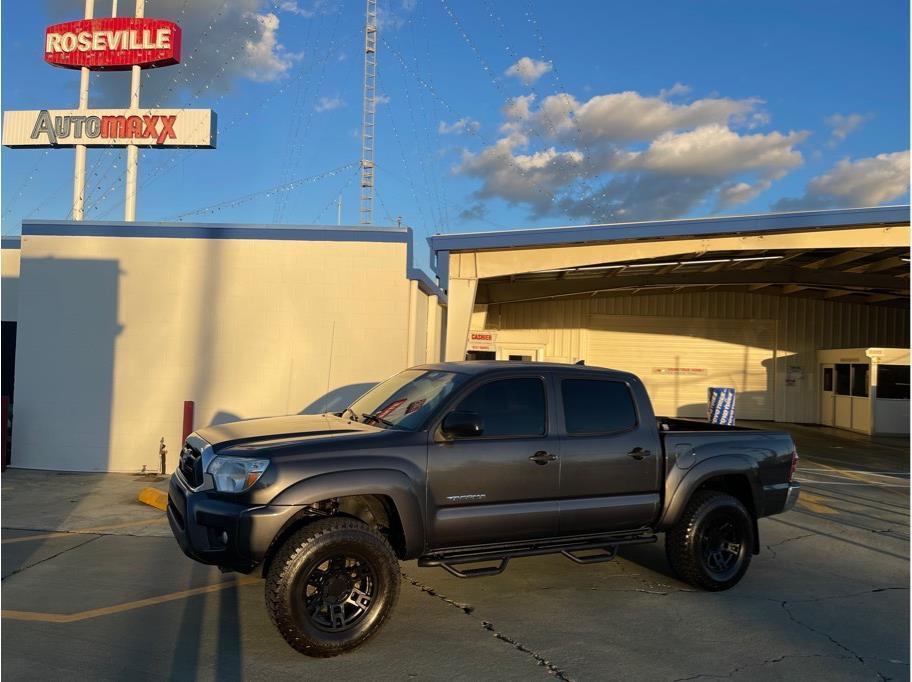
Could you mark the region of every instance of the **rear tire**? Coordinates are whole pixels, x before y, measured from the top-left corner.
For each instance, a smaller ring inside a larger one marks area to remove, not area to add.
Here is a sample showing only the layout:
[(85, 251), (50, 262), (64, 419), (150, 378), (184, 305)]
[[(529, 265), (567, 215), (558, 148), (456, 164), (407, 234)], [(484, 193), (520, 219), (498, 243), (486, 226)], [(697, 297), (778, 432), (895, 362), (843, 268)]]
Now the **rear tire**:
[(357, 647), (376, 634), (388, 618), (398, 597), (400, 585), (400, 573), (398, 561), (386, 538), (359, 520), (346, 517), (335, 517), (317, 521), (298, 530), (281, 546), (270, 566), (266, 579), (266, 603), (271, 619), (288, 644), (305, 655), (316, 657), (335, 656)]
[(745, 507), (736, 497), (717, 491), (705, 490), (697, 492), (689, 502), (678, 524), (666, 533), (666, 554), (675, 573), (683, 580), (699, 588), (710, 591), (721, 591), (729, 589), (738, 583), (747, 571), (752, 557), (753, 537), (753, 519)]

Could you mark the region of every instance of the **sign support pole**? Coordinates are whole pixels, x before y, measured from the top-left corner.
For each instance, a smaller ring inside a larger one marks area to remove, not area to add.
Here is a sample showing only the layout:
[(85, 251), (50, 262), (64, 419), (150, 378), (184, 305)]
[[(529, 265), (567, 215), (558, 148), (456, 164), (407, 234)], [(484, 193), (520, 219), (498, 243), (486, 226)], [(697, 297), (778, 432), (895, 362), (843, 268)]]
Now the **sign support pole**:
[[(87, 149), (85, 145), (76, 145), (75, 150), (75, 158), (72, 215), (74, 220), (79, 221), (83, 220), (84, 216), (85, 177)], [(80, 71), (80, 77), (79, 110), (87, 110), (90, 79), (90, 69), (83, 67)], [(92, 19), (94, 11), (94, 0), (85, 0), (85, 19)]]
[[(127, 149), (124, 220), (128, 222), (135, 221), (136, 213), (136, 201), (138, 170), (138, 147), (130, 144)], [(141, 75), (141, 66), (132, 66), (131, 81), (130, 110), (138, 110), (139, 106)], [(144, 18), (144, 12), (145, 0), (136, 0), (136, 18)]]

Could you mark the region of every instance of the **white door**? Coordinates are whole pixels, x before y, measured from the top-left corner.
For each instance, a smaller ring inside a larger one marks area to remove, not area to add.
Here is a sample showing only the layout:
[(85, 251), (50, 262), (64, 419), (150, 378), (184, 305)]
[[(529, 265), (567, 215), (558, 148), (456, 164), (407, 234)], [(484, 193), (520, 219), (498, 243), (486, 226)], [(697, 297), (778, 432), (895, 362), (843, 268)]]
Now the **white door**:
[(736, 414), (739, 419), (773, 420), (773, 393), (775, 368), (776, 320), (721, 319), (684, 317), (593, 315), (590, 319), (587, 364), (632, 372), (638, 375), (647, 387), (657, 415), (706, 418), (707, 389), (711, 387), (731, 387), (736, 389)]
[(820, 415), (819, 420), (822, 425), (833, 426), (834, 424), (835, 403), (834, 388), (834, 365), (821, 365), (821, 372)]

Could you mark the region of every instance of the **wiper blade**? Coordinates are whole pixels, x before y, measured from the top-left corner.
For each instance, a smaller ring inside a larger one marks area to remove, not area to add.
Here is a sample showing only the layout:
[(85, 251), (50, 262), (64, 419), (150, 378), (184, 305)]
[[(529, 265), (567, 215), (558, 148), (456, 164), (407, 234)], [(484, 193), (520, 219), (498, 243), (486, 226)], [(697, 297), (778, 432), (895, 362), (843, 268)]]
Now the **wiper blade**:
[(362, 413), (362, 417), (366, 424), (367, 420), (373, 420), (391, 428), (396, 428), (396, 424), (376, 414)]

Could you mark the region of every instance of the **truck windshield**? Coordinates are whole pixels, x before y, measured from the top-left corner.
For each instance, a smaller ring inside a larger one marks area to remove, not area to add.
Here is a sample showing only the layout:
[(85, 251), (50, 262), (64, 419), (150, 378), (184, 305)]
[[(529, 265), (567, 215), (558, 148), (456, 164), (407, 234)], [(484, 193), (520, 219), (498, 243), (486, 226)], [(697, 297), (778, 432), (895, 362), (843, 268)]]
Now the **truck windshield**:
[(352, 404), (346, 411), (355, 420), (387, 427), (408, 430), (416, 430), (421, 427), (438, 405), (460, 385), (468, 376), (451, 372), (428, 370), (408, 369), (379, 384)]

